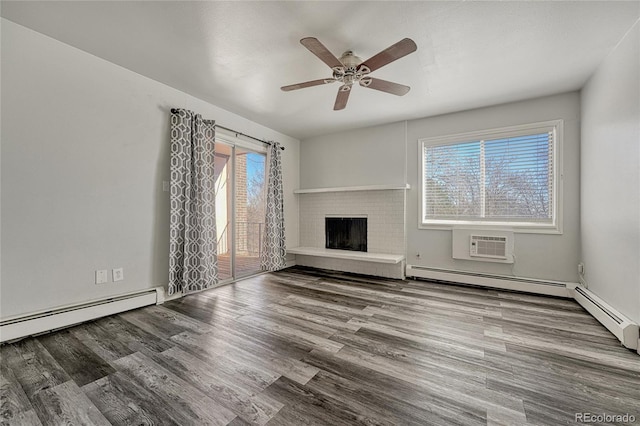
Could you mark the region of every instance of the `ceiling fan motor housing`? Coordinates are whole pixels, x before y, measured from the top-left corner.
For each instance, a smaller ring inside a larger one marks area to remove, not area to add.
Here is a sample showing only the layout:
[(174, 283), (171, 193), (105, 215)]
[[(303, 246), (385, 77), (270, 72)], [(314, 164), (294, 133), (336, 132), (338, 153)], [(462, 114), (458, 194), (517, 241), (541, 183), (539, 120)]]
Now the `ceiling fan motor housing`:
[[(365, 66), (359, 66), (364, 61), (350, 50), (343, 53), (339, 60), (343, 65), (343, 67), (333, 67), (333, 77), (344, 84), (349, 86), (356, 82), (360, 81), (363, 77), (371, 71)], [(350, 90), (348, 89), (342, 89), (345, 90)]]

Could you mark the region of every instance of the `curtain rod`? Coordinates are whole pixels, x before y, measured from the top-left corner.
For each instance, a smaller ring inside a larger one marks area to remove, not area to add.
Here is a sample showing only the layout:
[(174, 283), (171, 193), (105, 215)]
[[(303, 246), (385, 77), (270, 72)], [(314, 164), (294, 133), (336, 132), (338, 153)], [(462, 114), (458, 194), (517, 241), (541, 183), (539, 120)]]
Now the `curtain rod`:
[[(268, 145), (272, 145), (272, 143), (267, 141), (262, 140), (252, 136), (246, 134), (226, 127), (216, 124), (213, 126), (221, 128), (234, 133), (237, 135), (240, 135), (257, 141)], [(172, 108), (171, 111), (173, 113), (177, 113), (179, 109)], [(280, 147), (281, 151), (286, 149), (284, 147)]]

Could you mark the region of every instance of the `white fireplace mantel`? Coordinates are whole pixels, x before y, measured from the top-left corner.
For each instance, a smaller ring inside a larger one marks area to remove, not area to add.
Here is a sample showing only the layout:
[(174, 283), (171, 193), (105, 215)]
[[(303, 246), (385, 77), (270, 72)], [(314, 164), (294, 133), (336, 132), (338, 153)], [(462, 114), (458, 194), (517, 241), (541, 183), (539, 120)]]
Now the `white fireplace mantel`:
[(302, 189), (298, 189), (294, 190), (294, 194), (322, 193), (335, 192), (358, 191), (368, 191), (391, 190), (405, 190), (410, 189), (410, 184), (397, 184), (395, 185), (373, 185), (361, 186), (339, 187), (318, 188)]

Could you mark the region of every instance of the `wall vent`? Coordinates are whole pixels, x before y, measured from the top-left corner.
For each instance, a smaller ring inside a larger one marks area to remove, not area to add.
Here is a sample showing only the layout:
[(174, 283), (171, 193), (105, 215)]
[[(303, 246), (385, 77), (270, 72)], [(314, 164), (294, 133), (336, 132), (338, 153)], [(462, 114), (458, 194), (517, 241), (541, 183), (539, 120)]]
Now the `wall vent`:
[(498, 259), (507, 259), (507, 237), (498, 236), (471, 235), (470, 238), (469, 255), (472, 257), (476, 257)]

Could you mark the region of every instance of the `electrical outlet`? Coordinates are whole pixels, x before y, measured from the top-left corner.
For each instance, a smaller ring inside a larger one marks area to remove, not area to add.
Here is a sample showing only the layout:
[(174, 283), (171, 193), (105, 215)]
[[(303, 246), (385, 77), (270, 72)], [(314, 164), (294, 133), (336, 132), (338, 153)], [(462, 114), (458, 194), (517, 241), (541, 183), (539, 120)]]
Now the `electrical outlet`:
[(107, 270), (96, 270), (95, 275), (95, 284), (102, 284), (108, 282), (108, 279)]
[(578, 272), (580, 275), (584, 275), (585, 271), (584, 265), (583, 263), (579, 263), (578, 266)]
[(125, 278), (124, 277), (123, 268), (115, 268), (117, 269), (112, 269), (112, 274), (113, 280), (114, 282), (121, 281)]

